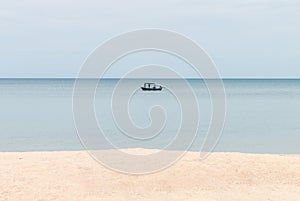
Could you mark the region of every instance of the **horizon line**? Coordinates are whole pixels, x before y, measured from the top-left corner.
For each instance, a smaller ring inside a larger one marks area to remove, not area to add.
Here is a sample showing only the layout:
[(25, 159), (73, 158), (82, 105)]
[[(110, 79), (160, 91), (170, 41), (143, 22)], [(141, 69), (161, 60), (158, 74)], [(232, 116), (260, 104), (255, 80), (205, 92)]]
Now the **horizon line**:
[[(153, 78), (149, 77), (133, 78), (112, 77), (94, 78), (87, 78), (69, 77), (0, 77), (0, 79), (73, 79), (71, 80), (80, 79), (180, 79), (180, 78), (173, 77), (175, 78)], [(185, 77), (182, 79), (197, 79), (202, 80), (207, 79), (219, 79), (223, 80), (230, 79), (251, 79), (256, 80), (254, 79), (261, 80), (270, 80), (275, 79), (280, 80), (296, 80), (300, 79), (300, 77), (230, 77), (212, 78), (208, 78), (190, 77)]]

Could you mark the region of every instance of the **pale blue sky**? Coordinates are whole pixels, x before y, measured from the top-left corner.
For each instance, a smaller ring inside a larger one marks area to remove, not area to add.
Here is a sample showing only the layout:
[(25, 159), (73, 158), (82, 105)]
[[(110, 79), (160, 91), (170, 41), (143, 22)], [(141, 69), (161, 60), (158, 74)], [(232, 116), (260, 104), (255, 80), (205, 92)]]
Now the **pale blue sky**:
[[(183, 1), (175, 0), (154, 0), (150, 1), (136, 0), (123, 1), (109, 0), (105, 1), (73, 0), (0, 0), (0, 77), (75, 77), (86, 56), (97, 46), (102, 42), (115, 35), (135, 29), (146, 28), (160, 28), (167, 29), (181, 33), (194, 40), (208, 52), (215, 62), (222, 77), (300, 77), (300, 0), (187, 0)], [(112, 72), (112, 75), (117, 75), (117, 72)]]

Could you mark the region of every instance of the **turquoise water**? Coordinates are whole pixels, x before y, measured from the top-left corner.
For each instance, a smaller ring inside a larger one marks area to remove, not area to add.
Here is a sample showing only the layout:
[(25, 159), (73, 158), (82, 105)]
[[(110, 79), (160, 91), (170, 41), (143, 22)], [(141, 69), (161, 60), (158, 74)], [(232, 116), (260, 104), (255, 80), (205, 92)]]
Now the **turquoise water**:
[[(261, 153), (300, 153), (300, 80), (228, 79), (224, 81), (227, 98), (227, 115), (223, 135), (214, 151)], [(35, 151), (58, 150), (79, 150), (83, 149), (76, 132), (72, 112), (72, 95), (74, 83), (74, 79), (0, 79), (0, 151)], [(163, 148), (175, 135), (180, 123), (180, 108), (173, 96), (165, 90), (155, 93), (138, 91), (130, 102), (130, 112), (132, 120), (141, 127), (149, 125), (148, 109), (151, 105), (160, 104), (167, 110), (166, 126), (159, 138), (146, 141), (135, 140), (122, 135), (113, 122), (109, 105), (112, 92), (118, 80), (102, 80), (96, 94), (96, 115), (106, 135), (117, 147), (124, 148), (142, 147), (147, 148)], [(198, 151), (208, 128), (211, 110), (208, 92), (202, 80), (188, 80), (198, 98), (201, 119), (198, 136), (190, 150)], [(140, 86), (145, 80), (129, 80), (126, 84)], [(167, 80), (176, 87), (177, 80)], [(185, 93), (185, 89), (178, 86), (179, 93)], [(84, 94), (84, 87), (89, 87), (89, 81), (81, 90)]]

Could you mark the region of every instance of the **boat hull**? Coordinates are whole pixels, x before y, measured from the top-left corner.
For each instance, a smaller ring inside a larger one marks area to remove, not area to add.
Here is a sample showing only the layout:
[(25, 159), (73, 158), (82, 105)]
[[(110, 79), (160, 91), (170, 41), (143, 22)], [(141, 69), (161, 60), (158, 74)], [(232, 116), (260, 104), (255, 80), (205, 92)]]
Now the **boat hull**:
[(162, 89), (162, 87), (158, 88), (148, 88), (142, 87), (140, 88), (144, 91), (161, 91)]

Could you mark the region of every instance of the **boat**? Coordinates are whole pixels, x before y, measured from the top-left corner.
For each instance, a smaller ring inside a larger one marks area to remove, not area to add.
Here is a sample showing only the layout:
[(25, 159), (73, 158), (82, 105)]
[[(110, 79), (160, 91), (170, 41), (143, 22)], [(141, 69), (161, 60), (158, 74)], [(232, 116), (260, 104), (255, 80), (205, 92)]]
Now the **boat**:
[(161, 91), (163, 87), (154, 83), (144, 83), (144, 84), (145, 85), (140, 88), (144, 91)]

